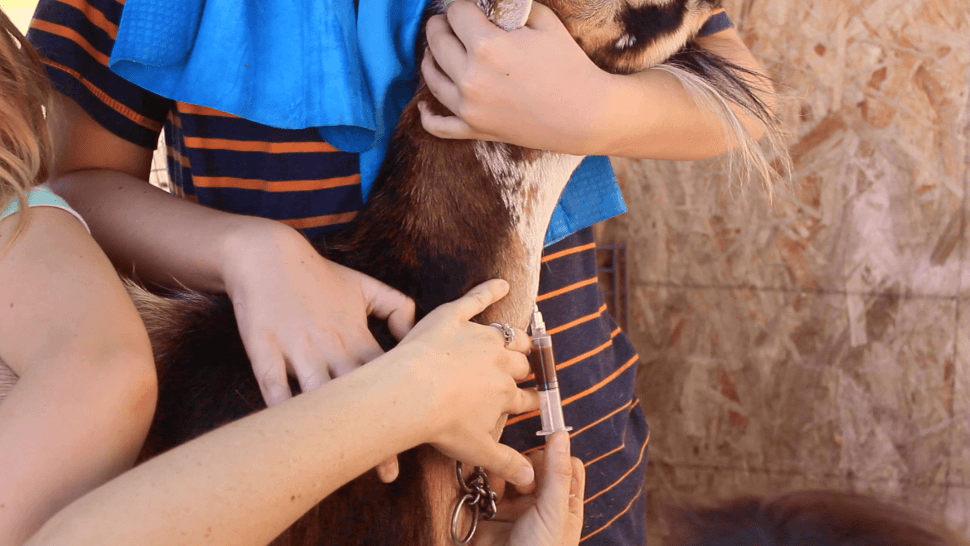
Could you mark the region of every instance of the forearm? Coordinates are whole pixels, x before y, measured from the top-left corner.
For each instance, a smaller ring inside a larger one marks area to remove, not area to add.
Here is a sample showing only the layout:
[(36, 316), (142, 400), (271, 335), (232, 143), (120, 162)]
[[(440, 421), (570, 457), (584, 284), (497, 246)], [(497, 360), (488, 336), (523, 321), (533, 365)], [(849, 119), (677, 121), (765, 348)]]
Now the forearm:
[(227, 213), (199, 205), (168, 193), (126, 173), (110, 170), (83, 170), (64, 174), (50, 184), (61, 195), (86, 219), (96, 240), (120, 270), (135, 275), (139, 280), (167, 285), (182, 285), (203, 290), (224, 291), (226, 267), (241, 249), (245, 240), (257, 236), (296, 239), (299, 235), (290, 228), (270, 220)]
[(148, 181), (153, 151), (143, 148), (110, 132), (93, 119), (71, 98), (57, 94), (51, 120), (55, 144), (55, 165), (51, 184), (87, 221), (95, 238), (118, 269), (135, 275), (143, 281), (219, 291), (225, 289), (225, 270), (235, 258), (247, 255), (246, 241), (257, 236), (267, 238), (272, 245), (280, 237), (286, 244), (298, 244), (302, 238), (296, 231), (275, 221), (232, 214), (201, 206), (152, 186)]
[(153, 459), (74, 502), (47, 523), (33, 539), (35, 544), (230, 544), (234, 545), (265, 544), (327, 495), (387, 457), (421, 443), (426, 415), (405, 387), (407, 371), (384, 357), (315, 390), (226, 426)]
[[(636, 74), (610, 76), (607, 89), (599, 101), (589, 123), (588, 153), (626, 157), (672, 160), (696, 160), (715, 156), (733, 149), (736, 143), (717, 114), (694, 100), (679, 80), (669, 72), (653, 69)], [(757, 75), (744, 77), (757, 88), (756, 93), (769, 109), (773, 107), (771, 83), (733, 29), (728, 29), (711, 36), (697, 39), (698, 45)], [(756, 140), (762, 136), (765, 130), (763, 123), (753, 115), (736, 104), (728, 103), (745, 128)]]

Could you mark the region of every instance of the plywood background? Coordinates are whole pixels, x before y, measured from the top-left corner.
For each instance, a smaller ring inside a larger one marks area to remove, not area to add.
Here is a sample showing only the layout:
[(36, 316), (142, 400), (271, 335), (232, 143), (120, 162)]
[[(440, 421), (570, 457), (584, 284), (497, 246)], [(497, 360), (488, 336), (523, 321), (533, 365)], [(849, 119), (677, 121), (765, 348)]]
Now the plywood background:
[(970, 277), (966, 233), (970, 122), (970, 2), (966, 0), (728, 0), (725, 6), (747, 43), (790, 99), (780, 114), (789, 127), (794, 170), (789, 190), (782, 187), (772, 203), (758, 186), (737, 187), (718, 160), (692, 163), (614, 160), (631, 212), (601, 226), (599, 240), (625, 239), (631, 248), (631, 336), (641, 353), (640, 394), (651, 425), (649, 518), (654, 546), (667, 532), (657, 507), (687, 500), (818, 487), (865, 492), (923, 509), (965, 533), (970, 529)]

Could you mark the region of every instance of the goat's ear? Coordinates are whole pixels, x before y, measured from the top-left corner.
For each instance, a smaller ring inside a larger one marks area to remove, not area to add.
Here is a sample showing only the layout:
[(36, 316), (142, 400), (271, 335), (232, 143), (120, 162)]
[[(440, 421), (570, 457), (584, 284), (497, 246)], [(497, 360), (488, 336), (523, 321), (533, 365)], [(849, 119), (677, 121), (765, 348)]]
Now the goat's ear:
[(532, 0), (479, 0), (479, 4), (492, 22), (501, 28), (508, 31), (517, 29), (525, 25), (531, 9)]

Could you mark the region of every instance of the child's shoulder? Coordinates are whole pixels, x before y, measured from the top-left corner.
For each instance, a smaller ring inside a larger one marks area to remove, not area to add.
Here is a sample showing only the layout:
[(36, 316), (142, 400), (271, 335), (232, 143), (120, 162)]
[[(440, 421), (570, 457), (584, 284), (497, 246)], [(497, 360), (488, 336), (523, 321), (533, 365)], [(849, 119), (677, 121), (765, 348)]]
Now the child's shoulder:
[[(55, 194), (50, 188), (45, 185), (39, 185), (26, 192), (28, 207), (50, 207), (62, 209), (75, 217), (85, 228), (90, 234), (90, 230), (83, 218), (62, 198)], [(20, 210), (20, 200), (15, 197), (13, 197), (0, 212), (0, 220), (12, 215)]]

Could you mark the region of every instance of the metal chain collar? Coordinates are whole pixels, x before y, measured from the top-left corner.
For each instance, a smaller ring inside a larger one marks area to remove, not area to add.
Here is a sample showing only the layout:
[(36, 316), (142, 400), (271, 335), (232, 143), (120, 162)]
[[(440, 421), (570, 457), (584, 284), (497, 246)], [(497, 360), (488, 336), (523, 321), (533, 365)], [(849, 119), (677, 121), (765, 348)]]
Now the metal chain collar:
[[(495, 517), (497, 510), (497, 494), (490, 489), (487, 476), (483, 468), (479, 466), (474, 467), (474, 471), (466, 480), (463, 474), (462, 462), (456, 462), (456, 474), (463, 494), (456, 504), (452, 517), (451, 533), (453, 542), (457, 546), (466, 546), (472, 539), (477, 529), (479, 518), (490, 520)], [(459, 534), (459, 518), (461, 511), (466, 505), (472, 512), (472, 520), (470, 529), (465, 537), (461, 538)]]

